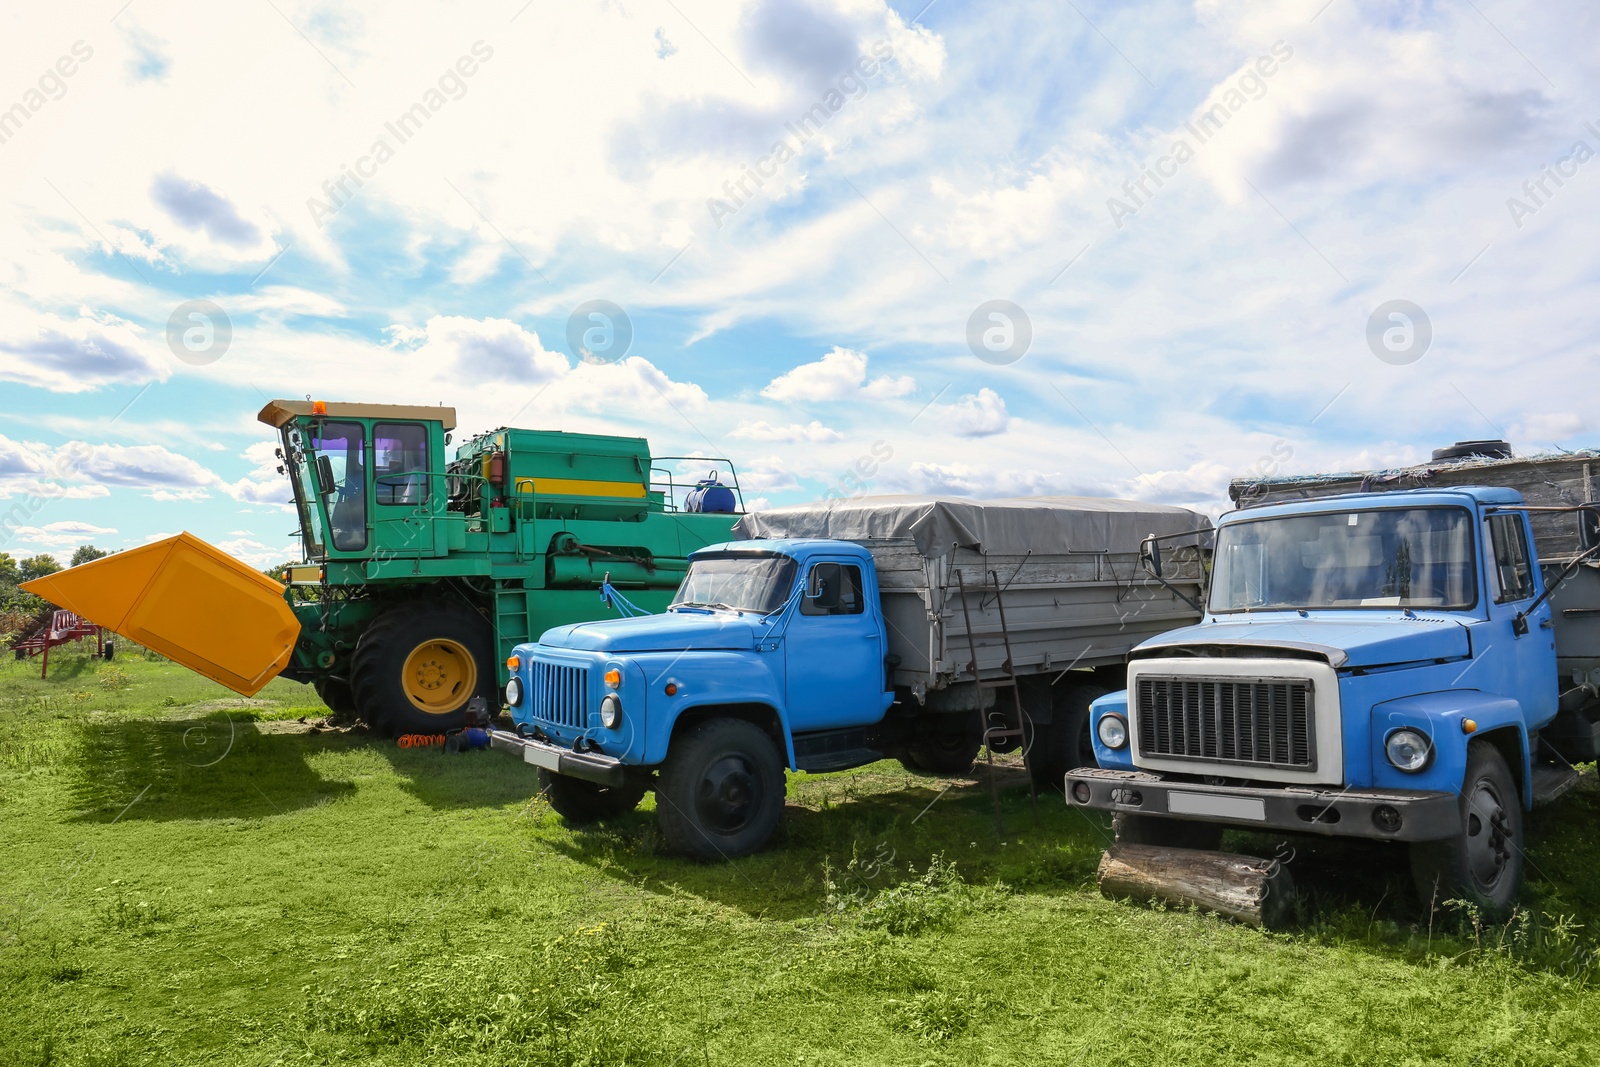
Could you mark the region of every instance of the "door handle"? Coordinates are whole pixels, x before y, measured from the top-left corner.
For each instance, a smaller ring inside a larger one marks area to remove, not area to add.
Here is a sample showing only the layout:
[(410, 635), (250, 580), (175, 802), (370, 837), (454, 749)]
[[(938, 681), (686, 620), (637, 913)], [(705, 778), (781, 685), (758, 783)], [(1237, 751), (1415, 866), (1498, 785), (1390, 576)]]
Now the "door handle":
[(1554, 629), (1554, 624), (1552, 618), (1547, 617), (1542, 620), (1540, 624), (1541, 629)]

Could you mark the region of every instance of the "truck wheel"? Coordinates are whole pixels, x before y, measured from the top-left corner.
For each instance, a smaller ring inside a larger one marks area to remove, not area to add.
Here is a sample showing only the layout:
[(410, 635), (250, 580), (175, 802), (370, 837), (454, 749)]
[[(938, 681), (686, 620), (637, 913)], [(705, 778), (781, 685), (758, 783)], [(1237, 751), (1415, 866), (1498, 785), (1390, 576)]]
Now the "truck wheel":
[(670, 849), (703, 860), (738, 857), (751, 853), (768, 841), (781, 818), (785, 793), (784, 768), (777, 748), (766, 732), (751, 723), (739, 719), (719, 718), (699, 723), (674, 741), (656, 786), (658, 824)]
[(1047, 789), (1059, 794), (1064, 792), (1066, 772), (1081, 766), (1095, 767), (1089, 704), (1110, 691), (1103, 687), (1089, 684), (1073, 684), (1063, 688), (1052, 700), (1052, 722), (1032, 725), (1032, 739), (1023, 755), (1034, 787), (1039, 790)]
[(1117, 813), (1112, 817), (1116, 843), (1172, 848), (1186, 848), (1215, 851), (1220, 847), (1223, 830), (1219, 825), (1143, 815)]
[(970, 771), (982, 747), (981, 720), (975, 712), (970, 714), (931, 716), (923, 720), (915, 740), (909, 743), (899, 761), (906, 770), (916, 773), (944, 776), (963, 775)]
[(1523, 869), (1523, 828), (1520, 795), (1505, 759), (1492, 744), (1481, 741), (1470, 744), (1460, 800), (1462, 831), (1446, 840), (1414, 843), (1410, 846), (1411, 867), (1417, 891), (1425, 906), (1436, 907), (1450, 899), (1470, 901), (1486, 919), (1504, 919), (1511, 911), (1520, 888)]
[(559, 774), (540, 768), (537, 773), (541, 792), (548, 797), (552, 808), (570, 824), (585, 824), (625, 814), (635, 810), (647, 789), (642, 785), (626, 784), (619, 787), (608, 787), (566, 775)]
[(391, 734), (440, 734), (466, 726), (466, 704), (474, 695), (483, 696), (491, 709), (500, 707), (492, 629), (476, 611), (455, 602), (430, 599), (404, 604), (381, 615), (363, 631), (351, 661), (352, 686), (358, 714), (376, 729)]
[(348, 714), (356, 711), (356, 703), (352, 687), (345, 680), (328, 677), (315, 680), (312, 684), (318, 696), (331, 711), (337, 714)]

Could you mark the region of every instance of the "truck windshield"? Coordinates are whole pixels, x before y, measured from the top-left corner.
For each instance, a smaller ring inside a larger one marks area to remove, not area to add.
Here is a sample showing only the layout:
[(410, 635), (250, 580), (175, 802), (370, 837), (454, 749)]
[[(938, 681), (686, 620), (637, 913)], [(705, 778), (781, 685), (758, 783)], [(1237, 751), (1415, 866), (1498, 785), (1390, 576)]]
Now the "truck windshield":
[(787, 600), (795, 581), (796, 563), (791, 557), (776, 555), (728, 554), (696, 557), (691, 563), (686, 576), (668, 610), (695, 608), (732, 610), (766, 615), (780, 610)]
[(1216, 613), (1279, 609), (1423, 607), (1456, 610), (1470, 609), (1477, 603), (1471, 514), (1463, 508), (1382, 509), (1298, 515), (1225, 524), (1219, 529), (1209, 610)]

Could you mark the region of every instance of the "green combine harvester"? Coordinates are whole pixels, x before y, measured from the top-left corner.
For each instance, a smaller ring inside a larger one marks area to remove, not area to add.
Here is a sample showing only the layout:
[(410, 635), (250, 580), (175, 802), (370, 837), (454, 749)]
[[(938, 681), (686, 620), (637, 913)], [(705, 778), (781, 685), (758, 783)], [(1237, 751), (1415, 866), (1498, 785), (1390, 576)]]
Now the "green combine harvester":
[[(280, 433), (280, 469), (291, 481), (305, 563), (291, 567), (284, 587), (186, 533), (32, 582), (27, 589), (244, 693), (252, 694), (278, 675), (313, 685), (329, 708), (356, 714), (389, 733), (437, 733), (463, 726), (472, 696), (498, 709), (511, 649), (554, 626), (615, 615), (600, 591), (605, 581), (645, 611), (664, 610), (686, 571), (689, 552), (727, 539), (741, 506), (736, 473), (725, 458), (652, 457), (645, 439), (505, 428), (470, 438), (446, 458), (456, 414), (452, 408), (273, 400), (257, 416)], [(692, 461), (714, 469), (702, 482), (679, 482), (675, 465)]]

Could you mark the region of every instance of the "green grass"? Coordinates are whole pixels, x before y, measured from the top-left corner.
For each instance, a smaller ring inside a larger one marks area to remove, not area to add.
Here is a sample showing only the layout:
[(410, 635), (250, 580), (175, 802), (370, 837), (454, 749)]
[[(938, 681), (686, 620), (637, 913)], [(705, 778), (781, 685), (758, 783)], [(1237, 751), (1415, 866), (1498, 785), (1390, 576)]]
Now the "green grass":
[[(1479, 931), (1458, 913), (1420, 921), (1398, 849), (1300, 840), (1290, 868), (1304, 891), (1297, 929), (1267, 934), (1187, 911), (1142, 908), (1101, 899), (1092, 879), (1108, 830), (1044, 796), (1035, 815), (1010, 766), (1000, 836), (983, 782), (915, 778), (892, 764), (793, 780), (782, 841), (733, 864), (697, 865), (662, 853), (649, 807), (597, 830), (576, 833), (534, 796), (531, 770), (497, 754), (403, 750), (359, 732), (309, 729), (325, 712), (308, 688), (279, 680), (248, 702), (172, 665), (124, 655), (109, 676), (93, 660), (61, 654), (43, 683), (35, 662), (0, 665), (0, 1064), (1002, 1064), (1560, 1064), (1590, 1062), (1600, 1041), (1592, 946), (1600, 927), (1600, 791), (1592, 786), (1532, 819), (1526, 919)], [(1271, 854), (1278, 841), (1239, 837), (1231, 845)]]

